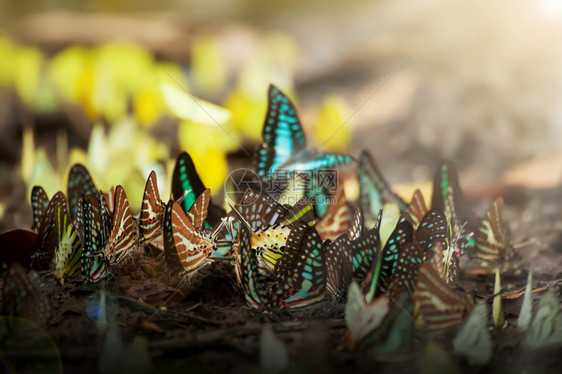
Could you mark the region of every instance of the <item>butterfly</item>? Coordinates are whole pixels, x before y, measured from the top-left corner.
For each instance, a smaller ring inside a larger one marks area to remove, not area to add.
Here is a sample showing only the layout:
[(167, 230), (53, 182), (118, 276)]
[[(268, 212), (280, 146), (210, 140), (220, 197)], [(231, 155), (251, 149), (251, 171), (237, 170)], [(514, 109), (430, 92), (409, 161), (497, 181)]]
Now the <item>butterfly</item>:
[(347, 339), (352, 349), (369, 334), (380, 325), (384, 318), (388, 314), (389, 308), (389, 301), (386, 295), (382, 295), (368, 304), (366, 304), (359, 286), (356, 281), (352, 281), (347, 292), (347, 300), (345, 306), (345, 319), (349, 332), (347, 335)]
[(358, 349), (362, 351), (366, 351), (373, 354), (379, 354), (383, 355), (407, 353), (411, 351), (413, 343), (414, 333), (413, 317), (414, 305), (409, 294), (403, 293), (390, 307), (387, 313), (377, 327), (366, 335), (358, 345)]
[(427, 330), (435, 332), (457, 327), (466, 318), (473, 308), (473, 304), (467, 295), (455, 292), (444, 280), (431, 264), (423, 263), (419, 270), (415, 297), (418, 304), (420, 316)]
[(32, 256), (32, 261), (39, 269), (44, 270), (48, 269), (54, 256), (55, 250), (58, 244), (59, 239), (57, 230), (56, 229), (59, 209), (67, 210), (67, 200), (65, 195), (59, 190), (51, 199), (42, 217), (38, 234), (37, 251)]
[(252, 234), (251, 229), (247, 223), (242, 219), (240, 219), (240, 232), (239, 251), (235, 253), (235, 272), (237, 276), (238, 283), (241, 284), (244, 290), (246, 301), (254, 308), (258, 309), (263, 306), (266, 296), (266, 292), (265, 285), (259, 274), (258, 263), (255, 254), (252, 249)]
[(398, 205), (400, 211), (406, 211), (409, 207), (402, 199), (392, 192), (388, 184), (380, 172), (373, 158), (367, 151), (363, 151), (360, 156), (358, 171), (359, 183), (360, 189), (359, 204), (362, 208), (365, 214), (367, 219), (371, 220), (375, 218), (383, 207), (385, 203), (394, 203)]
[(8, 269), (3, 279), (1, 315), (8, 316), (14, 316), (24, 318), (34, 322), (40, 326), (45, 327), (52, 313), (52, 306), (50, 300), (47, 296), (40, 292), (30, 279), (26, 270), (19, 263), (12, 263)]
[(398, 266), (398, 260), (402, 249), (406, 243), (412, 242), (413, 238), (413, 229), (410, 221), (401, 221), (396, 226), (382, 250), (378, 252), (375, 260), (373, 261), (369, 272), (362, 283), (362, 288), (366, 297), (367, 302), (372, 301), (376, 294), (388, 288), (390, 280), (395, 273)]
[(170, 199), (166, 207), (164, 222), (164, 254), (166, 261), (172, 268), (189, 277), (195, 274), (197, 270), (209, 263), (208, 257), (212, 250), (210, 238), (206, 237), (196, 228), (178, 203)]
[[(451, 225), (461, 225), (466, 221), (466, 231), (469, 233), (475, 232), (477, 223), (476, 218), (461, 189), (456, 169), (452, 163), (445, 161), (436, 172), (433, 180), (432, 204), (431, 208), (439, 208), (445, 213), (447, 220)], [(471, 240), (470, 246), (474, 245)]]
[(107, 277), (109, 273), (109, 264), (103, 250), (106, 244), (107, 239), (106, 230), (104, 227), (106, 220), (101, 218), (106, 215), (104, 205), (101, 201), (105, 199), (102, 193), (102, 197), (92, 195), (84, 196), (81, 200), (83, 215), (83, 231), (84, 243), (82, 253), (82, 272), (84, 277), (87, 282), (97, 282)]
[(31, 229), (34, 231), (38, 231), (40, 225), (41, 219), (49, 203), (48, 197), (44, 190), (41, 186), (34, 186), (31, 193), (31, 201), (33, 216), (33, 224)]
[(483, 219), (478, 231), (476, 238), (476, 257), (483, 260), (491, 261), (510, 258), (513, 254), (513, 249), (508, 240), (505, 231), (502, 217), (503, 203), (503, 199), (500, 197), (494, 201)]
[(320, 237), (324, 240), (328, 239), (333, 240), (335, 239), (348, 230), (351, 218), (351, 214), (344, 192), (343, 185), (339, 184), (335, 191), (333, 192), (331, 200), (325, 213), (321, 220), (317, 223), (316, 227)]
[(560, 303), (557, 296), (550, 290), (543, 295), (538, 304), (536, 309), (533, 314), (529, 323), (526, 334), (522, 342), (523, 347), (531, 349), (548, 348), (553, 348), (562, 346), (562, 313), (560, 310)]
[(54, 254), (54, 275), (60, 285), (64, 284), (66, 280), (70, 279), (81, 270), (82, 262), (82, 248), (80, 239), (69, 216), (66, 204), (56, 207), (56, 223), (55, 228), (57, 236), (57, 243)]
[[(325, 253), (321, 239), (314, 227), (307, 226), (303, 231), (302, 237), (298, 240), (287, 241), (286, 250), (289, 255), (283, 255), (279, 262), (281, 268), (289, 267), (284, 262), (292, 262), (291, 270), (283, 274), (279, 274), (277, 283), (268, 296), (268, 306), (275, 308), (298, 308), (305, 307), (320, 301), (324, 299), (326, 286), (326, 266)], [(296, 225), (304, 225), (301, 222)]]
[(415, 291), (418, 274), (419, 269), (423, 261), (423, 254), (420, 247), (414, 242), (407, 242), (400, 247), (398, 258), (396, 262), (396, 269), (390, 280), (386, 293), (390, 300), (391, 306), (400, 298), (403, 293), (408, 293), (409, 295), (413, 295)]
[(132, 215), (126, 193), (122, 186), (119, 184), (115, 190), (115, 204), (113, 218), (113, 226), (103, 251), (106, 258), (110, 264), (115, 264), (122, 260), (127, 253), (132, 249), (135, 243), (134, 230), (134, 223)]
[(469, 359), (469, 363), (480, 365), (486, 365), (491, 358), (493, 350), (491, 337), (488, 328), (489, 309), (487, 303), (479, 303), (474, 308), (467, 319), (463, 324), (459, 330), (453, 341), (454, 352)]
[[(381, 245), (379, 231), (379, 227), (376, 226), (357, 239), (349, 241), (349, 251), (352, 257), (353, 269), (353, 277), (361, 281), (365, 279), (380, 253)], [(343, 235), (344, 238), (348, 239), (348, 235)]]
[(325, 256), (326, 256), (326, 271), (327, 275), (326, 292), (326, 296), (332, 296), (337, 302), (345, 302), (347, 290), (351, 282), (353, 274), (353, 266), (352, 257), (350, 251), (350, 240), (351, 240), (347, 234), (343, 234), (338, 238), (327, 245)]
[[(172, 193), (175, 199), (179, 201), (182, 199), (180, 204), (184, 212), (188, 212), (195, 201), (206, 189), (201, 180), (196, 170), (194, 163), (188, 153), (183, 152), (178, 156), (173, 173), (172, 182)], [(210, 202), (207, 221), (207, 227), (211, 227), (220, 221), (220, 220), (226, 213), (222, 208)]]
[(436, 208), (431, 210), (424, 215), (415, 233), (415, 237), (423, 252), (430, 250), (434, 242), (438, 241), (442, 243), (443, 247), (447, 248), (449, 244), (448, 242), (449, 232), (446, 216), (441, 210)]
[(408, 208), (408, 212), (411, 218), (412, 218), (412, 222), (414, 230), (417, 230), (419, 225), (424, 217), (428, 211), (423, 195), (419, 189), (416, 189), (409, 204)]
[(164, 202), (160, 198), (155, 171), (151, 171), (147, 179), (143, 195), (138, 227), (139, 233), (139, 238), (141, 242), (147, 242), (160, 236), (162, 231), (162, 224), (164, 216), (165, 206)]
[(70, 216), (73, 223), (76, 219), (80, 200), (83, 195), (92, 195), (97, 193), (97, 189), (86, 167), (81, 164), (74, 164), (69, 171), (67, 191), (69, 208), (70, 208)]
[(265, 278), (259, 273), (256, 253), (252, 248), (250, 227), (234, 208), (234, 213), (246, 229), (241, 229), (241, 236), (239, 253), (235, 253), (235, 258), (237, 277), (242, 283), (248, 301), (253, 307), (260, 308), (264, 307), (270, 309), (299, 308), (307, 306), (322, 300), (324, 296), (326, 285), (326, 274), (324, 252), (321, 239), (314, 228), (301, 222), (295, 223), (286, 243), (286, 248), (273, 273), (271, 278), (276, 279), (271, 288), (265, 289)]
[(273, 226), (280, 222), (287, 213), (288, 209), (279, 204), (265, 193), (257, 193), (249, 189), (247, 189), (241, 200), (236, 206), (236, 210), (245, 221), (249, 224), (252, 231)]
[(284, 216), (288, 213), (288, 209), (278, 203), (272, 198), (261, 192), (257, 192), (248, 188), (234, 208), (236, 212), (232, 211), (222, 218), (220, 222), (212, 228), (212, 236), (214, 245), (216, 248), (210, 258), (228, 259), (232, 258), (232, 246), (237, 245), (240, 226), (239, 222), (238, 215), (249, 225), (252, 231), (265, 230), (280, 223)]
[(265, 181), (275, 177), (275, 172), (281, 169), (293, 171), (317, 170), (331, 168), (354, 161), (351, 157), (337, 154), (319, 154), (314, 150), (306, 150), (306, 138), (294, 104), (283, 92), (271, 84), (268, 89), (268, 107), (262, 133), (263, 142), (258, 150), (256, 160), (256, 169), (259, 176)]

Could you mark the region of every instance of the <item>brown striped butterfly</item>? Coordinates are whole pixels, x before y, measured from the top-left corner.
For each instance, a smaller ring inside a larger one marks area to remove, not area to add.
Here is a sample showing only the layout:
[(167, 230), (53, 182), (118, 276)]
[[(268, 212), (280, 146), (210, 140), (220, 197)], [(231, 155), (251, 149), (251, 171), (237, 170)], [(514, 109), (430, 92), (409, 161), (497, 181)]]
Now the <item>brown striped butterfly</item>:
[(170, 200), (166, 207), (164, 222), (164, 253), (167, 263), (174, 269), (189, 277), (195, 274), (197, 270), (209, 263), (208, 257), (212, 250), (211, 240), (196, 228), (187, 217), (180, 205), (172, 200)]
[(162, 231), (162, 223), (164, 218), (165, 204), (160, 198), (159, 190), (157, 183), (156, 174), (153, 170), (149, 175), (145, 186), (139, 219), (139, 238), (141, 242), (147, 242), (160, 236)]
[(104, 249), (104, 253), (109, 264), (115, 264), (122, 260), (127, 253), (132, 249), (135, 243), (134, 230), (134, 223), (132, 215), (126, 193), (122, 186), (119, 184), (115, 190), (115, 205), (113, 217), (113, 226)]
[(343, 185), (339, 182), (336, 189), (331, 196), (335, 201), (330, 203), (327, 208), (325, 214), (316, 226), (318, 232), (322, 240), (334, 240), (348, 230), (351, 218), (351, 213), (344, 192)]
[(495, 200), (487, 212), (479, 228), (476, 238), (476, 257), (483, 260), (490, 261), (505, 259), (509, 259), (513, 254), (513, 249), (508, 239), (505, 231), (502, 217), (503, 203), (503, 199), (500, 197)]
[(473, 307), (473, 302), (467, 295), (456, 292), (451, 288), (434, 268), (429, 263), (424, 263), (419, 270), (416, 293), (416, 300), (419, 305), (419, 314), (427, 330), (435, 332), (442, 331), (458, 327), (465, 319), (471, 311)]
[(428, 211), (423, 195), (419, 189), (416, 189), (409, 204), (408, 208), (408, 212), (411, 218), (412, 218), (412, 222), (414, 230), (417, 230), (419, 225), (424, 217)]

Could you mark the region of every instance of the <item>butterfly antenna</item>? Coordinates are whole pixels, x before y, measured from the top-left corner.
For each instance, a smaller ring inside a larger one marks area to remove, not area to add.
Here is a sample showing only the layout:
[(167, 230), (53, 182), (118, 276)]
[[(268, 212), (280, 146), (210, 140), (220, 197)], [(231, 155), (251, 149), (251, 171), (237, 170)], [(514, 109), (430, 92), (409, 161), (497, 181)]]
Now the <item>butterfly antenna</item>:
[(540, 242), (535, 238), (534, 237), (527, 240), (511, 244), (512, 248), (517, 250), (521, 248), (538, 244)]

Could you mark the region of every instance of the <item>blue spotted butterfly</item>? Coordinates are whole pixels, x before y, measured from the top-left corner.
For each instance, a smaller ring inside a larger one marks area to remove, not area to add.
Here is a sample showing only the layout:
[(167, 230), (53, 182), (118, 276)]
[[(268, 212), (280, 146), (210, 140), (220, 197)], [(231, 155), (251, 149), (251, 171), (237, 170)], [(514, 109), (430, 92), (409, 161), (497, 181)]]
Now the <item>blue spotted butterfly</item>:
[[(338, 166), (352, 162), (353, 158), (347, 155), (333, 154), (319, 154), (316, 149), (307, 149), (305, 135), (295, 107), (289, 98), (275, 86), (270, 85), (268, 92), (268, 108), (262, 134), (263, 142), (259, 148), (256, 159), (256, 169), (259, 176), (266, 182), (272, 179), (277, 179), (275, 174), (282, 170), (290, 173), (314, 171), (325, 169), (333, 169)], [(332, 191), (326, 191), (326, 187), (319, 181), (320, 175), (308, 179), (307, 197), (328, 197)], [(318, 216), (322, 216), (327, 208), (327, 204), (316, 204), (315, 208)], [(316, 199), (321, 202), (328, 199)]]
[(306, 150), (306, 137), (294, 105), (288, 97), (274, 85), (270, 85), (268, 91), (268, 109), (262, 133), (263, 142), (258, 150), (257, 167), (258, 175), (265, 180), (270, 179), (277, 170), (283, 169), (294, 171), (316, 170), (323, 168), (332, 168), (342, 164), (350, 163), (354, 160), (349, 156), (333, 154), (319, 154), (314, 150)]

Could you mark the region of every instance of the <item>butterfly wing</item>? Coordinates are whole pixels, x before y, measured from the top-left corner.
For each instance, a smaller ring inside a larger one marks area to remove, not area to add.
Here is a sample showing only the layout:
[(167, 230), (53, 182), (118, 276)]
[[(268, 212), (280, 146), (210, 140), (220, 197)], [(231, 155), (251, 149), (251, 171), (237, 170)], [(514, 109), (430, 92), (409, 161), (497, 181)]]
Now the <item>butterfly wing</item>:
[(97, 193), (97, 189), (86, 167), (81, 164), (76, 164), (71, 167), (69, 174), (67, 191), (69, 207), (70, 209), (70, 216), (73, 222), (76, 218), (80, 199), (83, 195), (92, 195)]
[(348, 232), (348, 236), (351, 240), (355, 240), (362, 236), (364, 231), (363, 211), (361, 207), (357, 207), (352, 218)]
[(240, 229), (240, 240), (239, 251), (234, 254), (235, 262), (235, 271), (239, 282), (244, 290), (247, 302), (253, 307), (257, 309), (262, 307), (266, 293), (264, 284), (260, 276), (255, 252), (252, 248), (252, 233), (249, 226), (237, 212), (233, 210), (238, 219), (241, 224)]
[(203, 193), (199, 195), (199, 196), (187, 213), (187, 216), (191, 221), (194, 227), (198, 229), (202, 229), (205, 221), (207, 217), (210, 200), (210, 189), (205, 189)]
[(328, 246), (326, 250), (326, 271), (327, 275), (326, 294), (332, 296), (337, 302), (345, 302), (348, 288), (351, 283), (353, 272), (353, 264), (350, 250), (351, 246), (349, 237), (347, 235), (343, 234)]
[(149, 241), (159, 236), (161, 232), (164, 215), (165, 207), (164, 203), (161, 201), (155, 172), (151, 171), (147, 180), (144, 191), (139, 220), (139, 238), (144, 242)]
[(326, 239), (334, 240), (349, 229), (351, 214), (344, 192), (343, 187), (340, 183), (339, 188), (337, 188), (332, 195), (332, 200), (329, 204), (326, 212), (323, 218), (318, 223), (316, 227), (320, 236), (324, 240), (328, 240)]
[(366, 295), (366, 299), (369, 303), (379, 291), (387, 289), (391, 278), (395, 273), (398, 265), (398, 260), (400, 249), (407, 243), (412, 241), (413, 237), (413, 229), (411, 223), (407, 221), (402, 221), (397, 224), (382, 250), (377, 252), (376, 258), (371, 262), (371, 266), (369, 272), (362, 283), (362, 289)]
[(419, 189), (416, 189), (409, 204), (408, 208), (408, 212), (412, 219), (414, 230), (417, 230), (419, 225), (424, 217), (428, 211), (423, 195)]
[(279, 281), (269, 296), (268, 305), (273, 308), (299, 308), (307, 306), (320, 301), (324, 298), (326, 286), (326, 272), (325, 255), (321, 240), (314, 227), (307, 227), (301, 240), (298, 254), (294, 259), (292, 269), (294, 270), (285, 274)]
[[(183, 270), (187, 276), (191, 276), (198, 270), (209, 263), (207, 259), (211, 251), (210, 241), (203, 237), (191, 223), (178, 203), (173, 202), (171, 209), (171, 232), (175, 253), (171, 252), (171, 248), (165, 249), (165, 254), (167, 258), (177, 256)], [(175, 265), (178, 262), (174, 261)]]
[[(182, 152), (177, 159), (172, 178), (172, 194), (177, 201), (181, 201), (181, 206), (184, 212), (188, 212), (191, 207), (199, 196), (205, 191), (205, 187), (198, 174), (192, 159), (187, 152)], [(227, 213), (220, 207), (215, 205), (210, 202), (207, 221), (210, 227), (219, 222), (221, 218)]]
[(411, 300), (411, 296), (407, 294), (402, 294), (399, 299), (394, 302), (387, 313), (377, 327), (364, 338), (358, 345), (358, 349), (362, 351), (366, 351), (373, 354), (388, 355), (410, 352), (412, 348), (414, 335), (413, 315), (414, 305)]
[(73, 278), (80, 271), (82, 264), (82, 247), (80, 239), (70, 219), (66, 206), (57, 208), (57, 218), (56, 231), (58, 234), (58, 244), (55, 250), (54, 257), (54, 275), (60, 285), (64, 284), (66, 280)]
[(400, 298), (402, 294), (406, 292), (411, 296), (415, 290), (419, 268), (423, 261), (423, 255), (421, 250), (417, 244), (412, 242), (408, 242), (400, 247), (396, 270), (389, 283), (387, 294), (392, 305)]
[(84, 218), (84, 244), (82, 254), (82, 272), (87, 282), (95, 283), (105, 278), (108, 274), (108, 264), (103, 251), (105, 244), (102, 225), (100, 221), (100, 213), (97, 196), (89, 195), (82, 198), (82, 206)]
[(416, 298), (419, 305), (420, 316), (428, 331), (441, 331), (456, 327), (463, 321), (473, 308), (473, 304), (469, 298), (464, 294), (456, 293), (430, 264), (424, 263), (420, 268), (418, 278), (416, 294)]
[(505, 231), (502, 217), (503, 203), (503, 199), (500, 197), (494, 201), (483, 219), (478, 231), (476, 238), (476, 257), (477, 257), (483, 260), (492, 261), (511, 257), (513, 253), (513, 249), (508, 240)]
[(267, 112), (262, 132), (262, 138), (263, 142), (258, 150), (256, 170), (258, 174), (263, 180), (267, 180), (271, 178), (273, 173), (276, 171), (295, 154), (305, 149), (306, 145), (306, 138), (294, 104), (283, 92), (273, 85), (270, 85), (268, 91), (268, 105)]
[(26, 270), (19, 263), (14, 263), (10, 265), (3, 279), (1, 315), (15, 316), (27, 319), (34, 322), (40, 326), (45, 327), (49, 318), (52, 314), (52, 306), (48, 297), (39, 291), (29, 278)]
[(351, 253), (353, 265), (353, 276), (362, 282), (367, 276), (376, 260), (376, 259), (380, 252), (381, 244), (379, 232), (378, 228), (374, 228), (370, 230), (363, 236), (356, 240), (350, 242), (351, 248), (350, 254)]
[(453, 204), (448, 204), (453, 206), (458, 217), (459, 224), (467, 223), (468, 232), (474, 232), (477, 227), (477, 221), (471, 208), (466, 199), (464, 194), (461, 190), (457, 171), (453, 164), (448, 161), (444, 161), (436, 172), (434, 179), (432, 198), (431, 203), (433, 208), (438, 208), (445, 212), (448, 222), (454, 224), (452, 216), (448, 213), (447, 204), (448, 199), (452, 199)]
[(279, 222), (287, 213), (287, 209), (280, 205), (272, 198), (263, 193), (258, 194), (250, 189), (247, 189), (241, 200), (236, 206), (236, 210), (245, 221), (249, 224), (252, 231), (273, 226)]
[(53, 258), (55, 250), (58, 244), (58, 234), (56, 229), (57, 221), (57, 213), (58, 209), (62, 209), (66, 210), (67, 204), (66, 196), (59, 190), (51, 199), (42, 217), (38, 234), (38, 245), (37, 250), (32, 257), (34, 263), (36, 262), (40, 269), (47, 269), (49, 266)]
[(453, 341), (454, 352), (467, 358), (472, 362), (478, 365), (486, 365), (489, 361), (492, 355), (493, 349), (491, 337), (488, 328), (489, 309), (487, 304), (481, 303), (474, 307), (469, 317), (459, 330)]
[(115, 264), (122, 260), (127, 253), (133, 248), (135, 240), (134, 235), (134, 222), (125, 190), (120, 184), (115, 190), (115, 205), (113, 222), (113, 226), (106, 245), (104, 249), (104, 253), (110, 264)]
[(286, 247), (287, 241), (291, 231), (291, 226), (275, 226), (263, 229), (259, 229), (252, 233), (252, 246), (256, 252), (260, 273), (264, 275), (270, 275), (274, 270)]
[(365, 214), (372, 218), (376, 217), (383, 207), (385, 203), (396, 203), (399, 207), (400, 211), (404, 211), (408, 209), (407, 204), (399, 197), (392, 192), (388, 184), (380, 172), (372, 156), (368, 152), (364, 151), (361, 153), (358, 171), (360, 190), (360, 195), (359, 199), (360, 205), (363, 209)]
[(415, 236), (423, 252), (430, 250), (434, 242), (439, 241), (445, 249), (449, 245), (448, 241), (449, 233), (447, 221), (445, 214), (439, 209), (433, 209), (425, 214), (418, 227), (415, 233)]
[(34, 186), (32, 190), (31, 197), (31, 201), (33, 216), (33, 221), (32, 230), (38, 232), (42, 216), (46, 210), (49, 203), (48, 197), (44, 190), (41, 186)]

